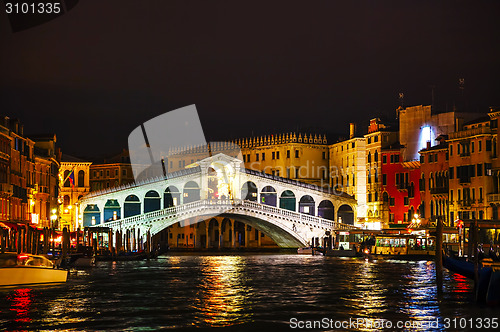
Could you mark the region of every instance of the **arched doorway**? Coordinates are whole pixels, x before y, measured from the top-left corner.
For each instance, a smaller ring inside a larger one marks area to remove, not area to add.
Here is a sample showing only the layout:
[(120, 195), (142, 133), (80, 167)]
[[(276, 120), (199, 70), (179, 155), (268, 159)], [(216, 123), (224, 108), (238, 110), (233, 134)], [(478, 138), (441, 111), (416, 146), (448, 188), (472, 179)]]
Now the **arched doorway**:
[(151, 190), (146, 193), (144, 200), (144, 213), (155, 211), (160, 209), (160, 196), (157, 191)]
[(188, 204), (186, 203), (194, 202), (200, 200), (200, 189), (197, 183), (193, 181), (190, 181), (185, 184), (183, 191), (183, 204)]
[(108, 199), (104, 207), (104, 221), (110, 221), (120, 219), (120, 206), (117, 200), (115, 199)]
[(140, 200), (137, 196), (132, 194), (132, 195), (127, 196), (124, 203), (124, 218), (125, 218), (141, 214), (141, 204)]
[(299, 202), (299, 212), (302, 213), (314, 216), (315, 214), (315, 203), (314, 199), (310, 196), (309, 195), (305, 195), (303, 196), (302, 196)]
[(273, 206), (276, 207), (277, 203), (277, 194), (275, 189), (271, 186), (267, 186), (262, 189), (261, 194), (261, 203), (267, 205)]
[(280, 197), (280, 208), (285, 209), (292, 211), (296, 211), (296, 199), (295, 195), (292, 191), (288, 190), (284, 190)]
[(328, 200), (325, 200), (321, 201), (318, 207), (318, 216), (326, 219), (333, 220), (334, 220), (334, 207), (332, 202)]
[(164, 194), (164, 201), (163, 208), (167, 208), (175, 206), (179, 204), (180, 202), (180, 193), (177, 187), (173, 186), (170, 186), (165, 189)]
[(85, 207), (83, 214), (83, 226), (86, 227), (95, 225), (100, 224), (100, 210), (96, 204), (90, 204)]
[[(338, 221), (347, 224), (354, 225), (354, 212), (350, 205), (345, 204), (341, 206), (340, 206), (337, 213), (338, 217)], [(368, 213), (368, 217), (372, 217), (372, 212), (371, 209)]]
[(251, 181), (246, 181), (248, 182), (244, 183), (241, 189), (241, 197), (243, 200), (256, 201), (257, 201), (258, 195), (258, 191), (257, 187), (255, 183)]

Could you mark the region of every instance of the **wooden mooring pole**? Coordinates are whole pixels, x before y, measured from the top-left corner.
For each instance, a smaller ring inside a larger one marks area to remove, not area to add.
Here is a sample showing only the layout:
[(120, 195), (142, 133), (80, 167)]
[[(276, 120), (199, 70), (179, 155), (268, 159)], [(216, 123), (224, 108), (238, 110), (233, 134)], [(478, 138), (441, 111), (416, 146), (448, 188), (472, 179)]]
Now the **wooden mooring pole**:
[(441, 294), (443, 287), (443, 222), (441, 218), (438, 218), (437, 222), (436, 231), (436, 239), (435, 262), (436, 282), (438, 294)]

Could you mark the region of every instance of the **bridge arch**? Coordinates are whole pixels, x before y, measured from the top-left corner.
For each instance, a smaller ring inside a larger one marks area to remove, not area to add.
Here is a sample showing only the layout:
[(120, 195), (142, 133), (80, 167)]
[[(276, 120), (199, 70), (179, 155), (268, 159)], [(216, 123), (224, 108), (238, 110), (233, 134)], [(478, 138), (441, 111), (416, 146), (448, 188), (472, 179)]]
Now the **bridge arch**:
[(250, 181), (246, 181), (243, 185), (241, 189), (241, 198), (245, 200), (253, 201), (257, 201), (258, 199), (258, 191), (257, 186), (254, 182)]
[(283, 209), (286, 209), (292, 211), (296, 211), (296, 198), (294, 193), (290, 190), (285, 190), (281, 193), (280, 198), (280, 203), (279, 207)]
[(124, 218), (125, 218), (141, 214), (141, 202), (138, 196), (132, 194), (127, 196), (124, 202)]
[(96, 225), (100, 223), (100, 211), (99, 207), (95, 204), (88, 204), (85, 208), (83, 212), (83, 223), (84, 227)]
[(179, 189), (175, 186), (171, 185), (166, 188), (164, 192), (163, 208), (167, 208), (175, 206), (179, 204), (180, 202), (180, 194)]
[(183, 194), (183, 204), (184, 204), (200, 200), (200, 188), (198, 184), (194, 181), (189, 181), (184, 185)]
[(299, 203), (299, 212), (310, 215), (314, 216), (315, 214), (315, 202), (313, 198), (309, 195), (303, 195), (300, 200)]
[(104, 206), (104, 221), (108, 221), (113, 220), (120, 219), (120, 204), (119, 204), (117, 199), (108, 199)]
[[(351, 206), (346, 204), (342, 204), (339, 208), (337, 213), (339, 220), (343, 223), (351, 225), (354, 225), (354, 212)], [(369, 210), (368, 214), (368, 218), (372, 216), (372, 212), (373, 211)]]
[(160, 209), (161, 198), (158, 192), (154, 190), (149, 190), (146, 194), (144, 198), (144, 213), (155, 211)]
[(261, 191), (261, 203), (267, 205), (273, 206), (276, 207), (277, 203), (277, 194), (275, 188), (271, 186), (265, 186)]
[(334, 207), (332, 202), (328, 200), (322, 200), (318, 206), (318, 216), (329, 220), (334, 220)]

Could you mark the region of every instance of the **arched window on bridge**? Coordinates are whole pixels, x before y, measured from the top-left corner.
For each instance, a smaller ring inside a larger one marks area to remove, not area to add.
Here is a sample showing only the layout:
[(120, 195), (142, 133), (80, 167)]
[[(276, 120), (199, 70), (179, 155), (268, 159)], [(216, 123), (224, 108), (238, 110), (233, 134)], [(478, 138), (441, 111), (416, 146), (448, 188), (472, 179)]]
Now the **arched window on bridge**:
[(200, 189), (197, 183), (193, 181), (190, 181), (185, 184), (183, 192), (183, 204), (194, 202), (200, 200)]
[(253, 201), (257, 201), (258, 195), (258, 191), (257, 187), (255, 183), (251, 181), (246, 181), (248, 182), (244, 183), (241, 189), (241, 198), (245, 200)]
[(310, 215), (314, 216), (315, 214), (315, 203), (314, 199), (310, 196), (309, 195), (305, 195), (303, 196), (302, 196), (299, 202), (299, 212)]
[(144, 200), (144, 213), (155, 211), (160, 209), (160, 196), (157, 191), (151, 190), (146, 193)]
[(181, 200), (180, 199), (180, 193), (177, 187), (173, 186), (170, 186), (165, 189), (164, 194), (164, 201), (163, 208), (167, 208), (175, 206), (180, 204)]
[(279, 207), (283, 209), (286, 209), (292, 211), (296, 211), (296, 199), (295, 195), (292, 191), (288, 190), (284, 190), (280, 197), (280, 203)]
[(115, 199), (108, 199), (104, 207), (104, 221), (110, 221), (120, 219), (120, 206), (117, 200)]
[(124, 218), (125, 218), (141, 214), (141, 203), (139, 198), (135, 195), (130, 195), (125, 199), (124, 206)]
[(262, 189), (261, 194), (261, 199), (260, 203), (276, 207), (277, 205), (277, 194), (275, 189), (271, 186), (266, 186)]
[(334, 207), (332, 202), (328, 200), (324, 200), (322, 201), (321, 201), (318, 207), (318, 216), (319, 216), (326, 219), (333, 220), (334, 220)]
[(100, 209), (94, 204), (90, 204), (85, 207), (85, 208), (83, 212), (83, 226), (86, 227), (95, 225), (100, 224)]

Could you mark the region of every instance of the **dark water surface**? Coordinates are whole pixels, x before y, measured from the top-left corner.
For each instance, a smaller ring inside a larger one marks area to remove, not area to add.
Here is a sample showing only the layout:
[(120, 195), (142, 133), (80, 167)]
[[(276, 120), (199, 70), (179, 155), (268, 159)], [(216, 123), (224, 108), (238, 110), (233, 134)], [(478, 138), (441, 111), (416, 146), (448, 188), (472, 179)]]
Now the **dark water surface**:
[[(135, 262), (101, 262), (93, 269), (73, 271), (66, 284), (57, 286), (42, 286), (0, 290), (0, 327), (9, 330), (145, 330), (226, 327), (236, 330), (291, 330), (291, 318), (299, 321), (328, 320), (330, 324), (359, 319), (365, 323), (336, 330), (381, 330), (389, 323), (394, 324), (390, 330), (395, 330), (396, 321), (425, 322), (438, 320), (437, 325), (409, 328), (405, 330), (444, 330), (444, 319), (454, 319), (458, 329), (459, 319), (500, 317), (500, 308), (482, 307), (473, 302), (472, 282), (445, 270), (444, 293), (438, 300), (433, 262), (380, 261), (368, 262), (362, 259), (345, 259), (329, 257), (279, 254), (215, 255), (172, 255), (160, 257), (156, 260)], [(335, 325), (323, 326), (322, 330), (335, 330)]]

